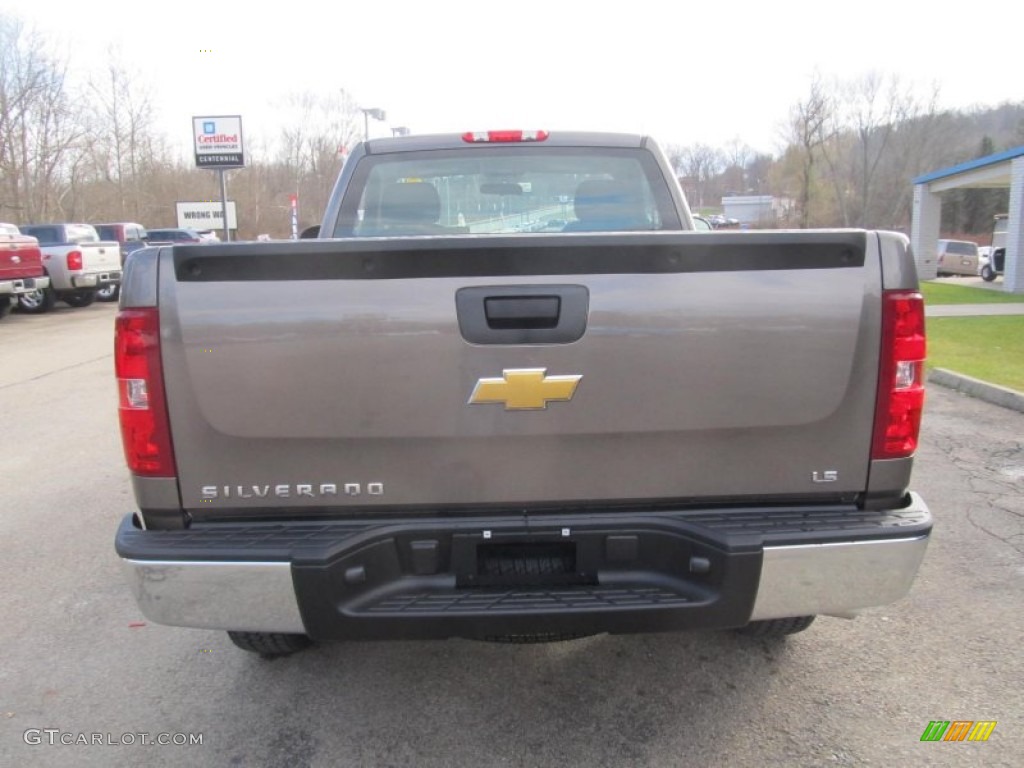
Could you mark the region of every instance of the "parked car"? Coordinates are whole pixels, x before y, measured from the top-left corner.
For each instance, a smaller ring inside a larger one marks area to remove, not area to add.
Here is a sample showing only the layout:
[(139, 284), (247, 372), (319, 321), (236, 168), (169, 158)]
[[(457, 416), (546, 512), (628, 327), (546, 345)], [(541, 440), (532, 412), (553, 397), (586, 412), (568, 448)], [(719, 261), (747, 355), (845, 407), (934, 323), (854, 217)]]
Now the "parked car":
[(149, 229), (146, 240), (148, 244), (169, 243), (196, 243), (205, 242), (200, 232), (194, 229), (186, 228), (167, 228), (163, 229)]
[(215, 230), (198, 230), (198, 234), (203, 242), (222, 242), (218, 234)]
[(18, 299), (21, 310), (30, 313), (48, 312), (58, 299), (74, 307), (84, 307), (93, 303), (99, 289), (120, 283), (122, 274), (118, 242), (101, 240), (94, 227), (83, 223), (26, 224), (20, 228), (22, 233), (37, 238), (42, 254), (43, 265), (50, 280), (49, 285), (20, 295)]
[(740, 222), (737, 218), (727, 217), (722, 214), (713, 214), (706, 217), (714, 229), (738, 226)]
[(14, 300), (27, 293), (48, 288), (49, 281), (42, 264), (42, 255), (36, 238), (21, 234), (18, 227), (12, 224), (0, 224), (0, 318), (4, 315)]
[(979, 267), (979, 273), (984, 280), (988, 282), (994, 281), (998, 275), (1003, 274), (1005, 267), (1006, 240), (1008, 227), (1008, 214), (997, 214), (994, 218), (994, 224), (989, 255), (989, 259)]
[(939, 239), (937, 249), (937, 276), (962, 275), (977, 276), (979, 269), (979, 256), (977, 243), (969, 241)]
[[(115, 223), (94, 224), (100, 238), (105, 241), (114, 241), (119, 244), (121, 262), (123, 266), (129, 254), (134, 251), (146, 246), (147, 231), (141, 224), (130, 222), (119, 222)], [(97, 291), (97, 300), (111, 302), (118, 299), (120, 291), (119, 283), (103, 287)]]
[(991, 246), (979, 246), (978, 249), (979, 256), (978, 261), (978, 274), (981, 275), (984, 271), (986, 266), (990, 264), (991, 252)]

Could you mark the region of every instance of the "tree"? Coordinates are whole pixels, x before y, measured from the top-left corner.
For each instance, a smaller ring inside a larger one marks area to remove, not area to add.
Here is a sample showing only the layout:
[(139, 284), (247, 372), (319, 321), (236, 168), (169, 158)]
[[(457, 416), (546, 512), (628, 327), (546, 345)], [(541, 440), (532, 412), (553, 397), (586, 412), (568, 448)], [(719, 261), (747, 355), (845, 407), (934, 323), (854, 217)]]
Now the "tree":
[(114, 189), (113, 199), (103, 206), (103, 218), (139, 220), (143, 215), (145, 191), (143, 169), (152, 166), (154, 148), (151, 99), (149, 90), (124, 66), (118, 50), (108, 47), (108, 62), (103, 77), (91, 79), (89, 86), (90, 100), (93, 106), (93, 125), (90, 134), (96, 138), (88, 144), (88, 151), (95, 169), (101, 179)]
[(838, 85), (839, 94), (830, 141), (823, 147), (843, 225), (863, 227), (878, 225), (892, 212), (892, 198), (878, 182), (880, 170), (890, 157), (892, 139), (899, 126), (918, 114), (918, 105), (912, 94), (903, 87), (898, 76), (869, 72), (858, 78)]
[(343, 163), (343, 148), (354, 144), (361, 134), (360, 112), (353, 99), (344, 90), (334, 93), (323, 94), (307, 91), (289, 96), (286, 101), (289, 109), (296, 116), (281, 133), (279, 161), (292, 171), (295, 186), (290, 190), (275, 190), (278, 197), (294, 192), (299, 195), (300, 211), (314, 211), (313, 215), (304, 214), (303, 219), (318, 221)]
[(724, 159), (725, 168), (722, 172), (722, 185), (724, 194), (737, 194), (742, 195), (747, 193), (749, 188), (747, 181), (747, 167), (755, 155), (753, 150), (737, 136), (730, 140), (726, 145), (722, 155)]
[(697, 143), (681, 149), (679, 159), (684, 178), (692, 190), (687, 190), (691, 204), (695, 204), (699, 208), (704, 207), (707, 188), (709, 181), (717, 175), (721, 170), (723, 158), (721, 151), (701, 143)]
[(821, 153), (821, 147), (830, 137), (830, 133), (826, 130), (833, 115), (834, 105), (820, 76), (816, 74), (811, 83), (810, 91), (805, 99), (794, 106), (791, 111), (787, 138), (794, 147), (799, 159), (797, 208), (801, 228), (809, 227), (811, 219), (811, 195), (815, 177), (815, 165)]
[(47, 53), (45, 42), (38, 33), (25, 29), (20, 21), (12, 17), (0, 15), (0, 170), (4, 185), (0, 206), (14, 210), (22, 220), (41, 220), (60, 215), (66, 195), (66, 181), (77, 162), (74, 151), (84, 135), (78, 105), (66, 87), (66, 62)]
[[(943, 195), (942, 204), (942, 220), (946, 231), (956, 233), (986, 234), (991, 232), (994, 215), (1006, 211), (1009, 203), (1007, 189), (993, 189), (969, 188), (952, 190)], [(980, 141), (975, 157), (979, 158), (994, 154), (996, 150), (994, 142), (990, 136), (984, 135)]]

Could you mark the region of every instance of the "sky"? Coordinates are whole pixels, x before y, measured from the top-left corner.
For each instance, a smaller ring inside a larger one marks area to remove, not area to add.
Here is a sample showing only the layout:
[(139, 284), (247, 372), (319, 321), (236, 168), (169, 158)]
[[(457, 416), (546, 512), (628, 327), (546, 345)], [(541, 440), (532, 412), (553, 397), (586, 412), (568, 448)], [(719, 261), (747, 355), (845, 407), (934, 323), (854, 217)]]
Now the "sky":
[(1022, 28), (1024, 4), (1000, 5), (998, 27), (982, 17), (972, 24), (971, 9), (959, 3), (859, 0), (855, 3), (733, 0), (721, 3), (581, 1), (391, 0), (374, 2), (200, 3), (40, 0), (0, 0), (0, 11), (42, 32), (60, 54), (68, 54), (76, 79), (101, 70), (110, 44), (116, 45), (135, 76), (150, 87), (158, 125), (173, 144), (189, 151), (192, 116), (241, 114), (246, 140), (275, 137), (290, 118), (284, 102), (289, 91), (348, 92), (360, 106), (385, 109), (387, 123), (371, 122), (371, 135), (389, 135), (392, 126), (406, 126), (416, 133), (514, 128), (624, 131), (651, 134), (663, 145), (703, 143), (722, 148), (736, 139), (759, 151), (776, 154), (783, 147), (782, 127), (792, 106), (805, 96), (814, 75), (853, 79), (872, 71), (895, 75), (926, 98), (937, 86), (940, 107), (961, 108), (1024, 101), (1024, 82), (1015, 45), (998, 45), (996, 31)]

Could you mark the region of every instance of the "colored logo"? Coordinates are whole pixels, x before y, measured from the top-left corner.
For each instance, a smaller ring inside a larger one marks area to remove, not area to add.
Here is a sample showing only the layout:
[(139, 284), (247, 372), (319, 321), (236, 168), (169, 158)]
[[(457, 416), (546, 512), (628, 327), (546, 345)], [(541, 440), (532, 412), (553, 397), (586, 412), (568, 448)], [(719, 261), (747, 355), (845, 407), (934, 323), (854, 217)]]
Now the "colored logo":
[(919, 741), (987, 741), (997, 724), (997, 721), (930, 721)]
[(216, 126), (215, 122), (211, 121), (203, 121), (203, 134), (213, 135), (216, 131)]
[(571, 401), (582, 375), (546, 376), (546, 369), (537, 369), (504, 369), (502, 378), (483, 378), (478, 381), (469, 400), (469, 404), (482, 404), (499, 403), (504, 404), (506, 410), (537, 410), (546, 409), (549, 401)]

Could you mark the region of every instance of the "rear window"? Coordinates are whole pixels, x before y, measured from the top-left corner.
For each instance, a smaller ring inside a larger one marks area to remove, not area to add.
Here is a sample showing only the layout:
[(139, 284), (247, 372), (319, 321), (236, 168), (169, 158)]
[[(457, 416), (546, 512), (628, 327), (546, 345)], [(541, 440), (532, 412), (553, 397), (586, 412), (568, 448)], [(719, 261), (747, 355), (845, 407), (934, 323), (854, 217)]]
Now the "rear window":
[(62, 242), (62, 234), (61, 229), (57, 227), (41, 226), (25, 226), (21, 228), (22, 234), (28, 235), (36, 238), (40, 244), (54, 244)]
[(148, 230), (148, 239), (153, 240), (158, 240), (171, 241), (185, 238), (179, 230)]
[(93, 242), (98, 242), (100, 238), (95, 229), (92, 225), (76, 224), (68, 224), (65, 227), (69, 241), (74, 243)]
[(976, 244), (967, 242), (950, 241), (946, 245), (945, 249), (947, 253), (972, 256), (977, 254), (977, 248)]
[(363, 159), (351, 180), (334, 236), (443, 235), (548, 232), (640, 231), (681, 228), (670, 195), (653, 155), (643, 150), (602, 148), (563, 148), (513, 146), (371, 155)]
[(119, 227), (112, 225), (96, 225), (96, 230), (101, 240), (108, 241), (120, 241), (120, 236)]

